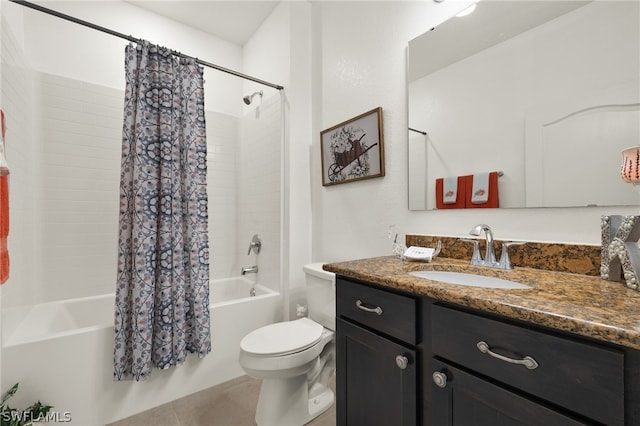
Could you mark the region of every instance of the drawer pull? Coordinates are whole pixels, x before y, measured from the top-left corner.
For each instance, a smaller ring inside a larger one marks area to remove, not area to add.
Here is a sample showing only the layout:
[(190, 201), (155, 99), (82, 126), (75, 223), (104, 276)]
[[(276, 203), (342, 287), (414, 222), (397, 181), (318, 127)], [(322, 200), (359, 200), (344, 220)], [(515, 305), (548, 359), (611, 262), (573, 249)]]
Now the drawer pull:
[(519, 360), (510, 358), (491, 351), (490, 347), (485, 341), (481, 341), (477, 343), (478, 350), (483, 353), (489, 354), (491, 356), (506, 362), (525, 366), (528, 369), (536, 369), (538, 366), (538, 364), (533, 357), (527, 356)]
[(409, 363), (409, 359), (406, 356), (402, 355), (397, 355), (395, 359), (396, 361), (397, 366), (402, 370), (404, 370), (408, 367)]
[(383, 311), (381, 307), (377, 306), (374, 308), (370, 308), (364, 305), (362, 301), (358, 299), (355, 303), (358, 308), (364, 311), (372, 313), (376, 313), (378, 315), (382, 315)]
[(432, 378), (437, 387), (444, 388), (445, 388), (447, 384), (447, 376), (445, 372), (437, 371), (432, 374)]

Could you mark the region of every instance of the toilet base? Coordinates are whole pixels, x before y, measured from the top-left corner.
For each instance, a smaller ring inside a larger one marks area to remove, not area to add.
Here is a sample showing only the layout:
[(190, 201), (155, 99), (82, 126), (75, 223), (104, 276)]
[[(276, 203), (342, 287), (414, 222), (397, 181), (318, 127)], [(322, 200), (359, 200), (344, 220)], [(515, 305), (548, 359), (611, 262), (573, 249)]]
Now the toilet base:
[(308, 422), (312, 420), (329, 409), (333, 405), (335, 398), (334, 394), (332, 390), (327, 388), (315, 397), (309, 399), (309, 410), (310, 418), (306, 421)]
[(311, 392), (314, 397), (310, 398), (307, 377), (303, 375), (299, 377), (284, 379), (264, 379), (261, 388), (256, 412), (255, 421), (258, 426), (301, 426), (309, 422), (332, 406), (335, 398), (333, 392), (329, 387), (318, 388), (319, 384), (314, 385)]

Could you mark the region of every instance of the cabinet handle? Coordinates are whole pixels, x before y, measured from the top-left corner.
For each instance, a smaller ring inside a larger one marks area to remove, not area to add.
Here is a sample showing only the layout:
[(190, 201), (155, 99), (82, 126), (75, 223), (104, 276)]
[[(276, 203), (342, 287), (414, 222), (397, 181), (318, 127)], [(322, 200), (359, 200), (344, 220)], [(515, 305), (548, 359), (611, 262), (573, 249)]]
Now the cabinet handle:
[(378, 315), (382, 315), (383, 311), (381, 307), (377, 306), (374, 308), (369, 308), (364, 305), (362, 301), (358, 299), (355, 303), (358, 308), (364, 311), (372, 313), (376, 313)]
[(479, 341), (477, 344), (477, 348), (483, 353), (485, 353), (493, 357), (509, 363), (511, 363), (525, 366), (528, 369), (535, 369), (538, 367), (538, 363), (530, 356), (526, 356), (521, 359), (515, 359), (507, 357), (491, 351), (490, 347), (487, 343), (483, 341)]
[(445, 388), (447, 384), (447, 378), (446, 373), (439, 371), (437, 371), (432, 374), (432, 378), (434, 382), (437, 386), (441, 388)]
[(403, 355), (397, 355), (395, 359), (396, 361), (397, 366), (402, 370), (405, 370), (409, 364), (409, 361), (407, 357)]

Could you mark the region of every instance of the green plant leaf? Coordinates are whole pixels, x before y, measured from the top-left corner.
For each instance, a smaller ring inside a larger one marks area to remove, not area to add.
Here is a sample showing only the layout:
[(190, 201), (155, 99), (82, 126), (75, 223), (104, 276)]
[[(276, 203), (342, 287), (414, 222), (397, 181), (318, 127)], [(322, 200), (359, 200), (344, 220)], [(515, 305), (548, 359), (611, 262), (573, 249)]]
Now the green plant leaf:
[(24, 410), (15, 409), (5, 405), (6, 401), (18, 391), (18, 382), (4, 394), (4, 395), (0, 403), (0, 426), (31, 426), (34, 420), (46, 417), (53, 406), (42, 404), (39, 400)]
[(0, 407), (4, 406), (5, 402), (12, 396), (16, 393), (18, 389), (19, 383), (16, 383), (6, 392), (5, 393), (0, 401)]

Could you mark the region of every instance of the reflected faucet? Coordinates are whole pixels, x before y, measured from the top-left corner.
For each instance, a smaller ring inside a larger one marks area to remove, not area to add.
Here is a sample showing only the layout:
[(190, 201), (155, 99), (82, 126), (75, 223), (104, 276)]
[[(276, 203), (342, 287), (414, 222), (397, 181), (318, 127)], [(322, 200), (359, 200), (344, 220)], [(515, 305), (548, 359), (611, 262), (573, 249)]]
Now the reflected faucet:
[(250, 267), (243, 267), (240, 274), (245, 275), (248, 273), (258, 273), (258, 265), (254, 265)]
[(469, 233), (470, 235), (475, 236), (480, 236), (484, 230), (486, 242), (486, 248), (485, 255), (484, 259), (479, 259), (480, 263), (480, 266), (486, 266), (493, 267), (497, 266), (495, 254), (493, 233), (491, 229), (488, 225), (484, 224), (479, 224), (474, 227)]

